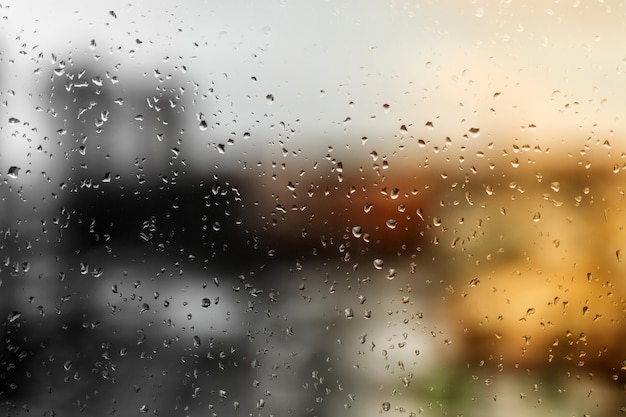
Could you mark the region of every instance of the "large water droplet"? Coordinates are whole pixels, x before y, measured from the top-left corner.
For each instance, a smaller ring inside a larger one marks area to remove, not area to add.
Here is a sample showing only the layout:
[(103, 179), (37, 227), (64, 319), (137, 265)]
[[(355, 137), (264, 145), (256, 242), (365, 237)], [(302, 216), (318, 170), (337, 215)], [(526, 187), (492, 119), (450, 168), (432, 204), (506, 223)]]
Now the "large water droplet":
[(17, 178), (18, 174), (19, 174), (20, 168), (16, 166), (11, 166), (8, 171), (8, 173), (7, 175), (12, 178)]

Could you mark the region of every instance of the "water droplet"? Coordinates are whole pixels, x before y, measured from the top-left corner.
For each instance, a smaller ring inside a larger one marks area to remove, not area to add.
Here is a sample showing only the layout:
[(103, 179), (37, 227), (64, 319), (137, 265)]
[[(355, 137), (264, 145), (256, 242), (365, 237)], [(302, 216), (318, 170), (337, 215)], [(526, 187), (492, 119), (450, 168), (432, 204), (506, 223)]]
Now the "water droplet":
[(387, 412), (389, 411), (391, 406), (389, 402), (384, 402), (383, 401), (382, 406), (383, 411)]
[(21, 168), (20, 168), (16, 166), (11, 166), (8, 171), (8, 173), (7, 175), (12, 178), (17, 178), (18, 175)]
[(344, 315), (346, 319), (351, 319), (354, 317), (354, 313), (352, 308), (345, 308), (344, 311)]
[(480, 279), (478, 278), (473, 278), (470, 282), (468, 286), (469, 287), (471, 288), (476, 286), (480, 283)]
[(391, 229), (395, 229), (397, 226), (397, 220), (393, 219), (388, 219), (386, 222), (387, 227)]
[(382, 269), (383, 265), (384, 265), (384, 261), (381, 259), (375, 259), (373, 262), (374, 267), (379, 270)]
[(211, 304), (211, 302), (209, 298), (203, 298), (202, 301), (202, 307), (204, 308), (208, 308)]
[(535, 222), (539, 222), (541, 219), (541, 213), (539, 212), (535, 212), (537, 213), (534, 213), (533, 217), (533, 221)]
[(390, 268), (387, 274), (386, 277), (388, 280), (393, 280), (396, 276), (396, 270), (392, 268), (391, 270)]
[(362, 227), (360, 226), (354, 226), (352, 229), (352, 234), (355, 236), (353, 237), (360, 238), (362, 235)]
[(21, 316), (21, 312), (20, 312), (15, 311), (10, 314), (9, 314), (8, 318), (9, 322), (13, 322), (20, 318)]
[(216, 222), (213, 223), (212, 228), (213, 230), (217, 232), (218, 231), (222, 228), (221, 227), (220, 223), (216, 221)]
[(201, 120), (199, 126), (200, 130), (204, 131), (208, 129), (208, 125), (206, 121), (205, 120)]
[(200, 337), (196, 335), (194, 335), (193, 339), (195, 349), (196, 348), (200, 347), (201, 343)]
[(9, 124), (13, 125), (21, 123), (19, 119), (14, 117), (10, 117), (8, 121), (9, 123)]
[(480, 129), (478, 128), (470, 128), (469, 131), (471, 137), (474, 138), (478, 138), (480, 134)]

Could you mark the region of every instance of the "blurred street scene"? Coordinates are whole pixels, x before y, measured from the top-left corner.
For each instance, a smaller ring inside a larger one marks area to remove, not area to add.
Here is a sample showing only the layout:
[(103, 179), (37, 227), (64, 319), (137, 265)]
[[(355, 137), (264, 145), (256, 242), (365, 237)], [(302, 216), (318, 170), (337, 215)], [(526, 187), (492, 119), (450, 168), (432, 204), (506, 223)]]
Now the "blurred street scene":
[(88, 10), (80, 3), (27, 9), (20, 5), (3, 5), (2, 104), (0, 159), (0, 411), (6, 416), (143, 415), (220, 416), (433, 415), (529, 416), (566, 415), (614, 416), (626, 410), (626, 371), (624, 194), (623, 57), (617, 45), (626, 24), (621, 4), (539, 3), (459, 6), (455, 3), (361, 5), (321, 2), (309, 7), (280, 1), (266, 8), (196, 0), (188, 5), (101, 3)]

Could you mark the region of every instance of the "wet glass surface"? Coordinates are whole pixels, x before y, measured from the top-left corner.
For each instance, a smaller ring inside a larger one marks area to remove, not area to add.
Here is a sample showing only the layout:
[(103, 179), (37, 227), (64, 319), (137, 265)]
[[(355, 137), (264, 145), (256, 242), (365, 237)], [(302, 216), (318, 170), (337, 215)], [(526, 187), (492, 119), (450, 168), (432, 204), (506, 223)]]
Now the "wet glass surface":
[(0, 135), (0, 411), (7, 416), (141, 415), (222, 416), (428, 415), (534, 416), (561, 415), (615, 416), (625, 411), (624, 168), (626, 164), (623, 79), (626, 59), (621, 46), (626, 11), (619, 2), (403, 2), (235, 2), (215, 1), (163, 2), (49, 3), (40, 1), (0, 5)]

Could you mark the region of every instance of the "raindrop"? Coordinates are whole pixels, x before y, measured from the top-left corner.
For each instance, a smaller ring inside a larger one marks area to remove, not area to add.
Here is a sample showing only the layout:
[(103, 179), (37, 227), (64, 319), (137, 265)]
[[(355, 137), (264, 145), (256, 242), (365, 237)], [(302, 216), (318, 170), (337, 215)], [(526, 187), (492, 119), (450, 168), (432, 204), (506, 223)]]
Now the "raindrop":
[(352, 308), (345, 308), (344, 311), (344, 317), (347, 319), (351, 319), (354, 317), (354, 313)]
[(193, 339), (194, 343), (194, 347), (196, 348), (200, 347), (201, 343), (200, 337), (196, 335), (194, 335)]
[(12, 178), (17, 178), (18, 174), (19, 174), (20, 168), (16, 166), (11, 166), (8, 171), (8, 176)]
[(21, 312), (13, 311), (8, 317), (9, 322), (13, 322), (20, 318), (21, 316)]
[(379, 259), (375, 259), (373, 262), (374, 267), (379, 270), (382, 269), (384, 262), (383, 260), (378, 258)]
[(475, 287), (480, 283), (480, 279), (478, 278), (473, 278), (470, 282), (468, 286), (469, 288)]
[(397, 220), (393, 219), (388, 219), (386, 222), (387, 227), (391, 229), (395, 229), (397, 226)]
[(208, 308), (211, 304), (211, 302), (209, 298), (203, 298), (202, 301), (202, 307), (204, 308)]
[(469, 131), (471, 137), (474, 138), (478, 138), (480, 134), (480, 129), (478, 128), (470, 128)]
[(352, 228), (352, 234), (355, 236), (353, 237), (360, 238), (362, 235), (362, 230), (361, 226), (355, 226), (353, 227)]

